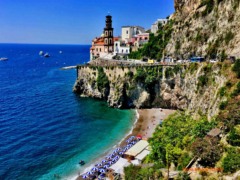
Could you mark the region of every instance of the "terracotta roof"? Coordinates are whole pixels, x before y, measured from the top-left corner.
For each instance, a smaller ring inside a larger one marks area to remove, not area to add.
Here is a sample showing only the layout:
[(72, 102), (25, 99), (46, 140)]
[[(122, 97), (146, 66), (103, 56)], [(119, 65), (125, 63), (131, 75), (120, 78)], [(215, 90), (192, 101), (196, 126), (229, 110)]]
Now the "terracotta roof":
[(221, 130), (217, 128), (215, 128), (213, 129), (206, 134), (209, 136), (214, 137), (218, 136), (221, 132)]

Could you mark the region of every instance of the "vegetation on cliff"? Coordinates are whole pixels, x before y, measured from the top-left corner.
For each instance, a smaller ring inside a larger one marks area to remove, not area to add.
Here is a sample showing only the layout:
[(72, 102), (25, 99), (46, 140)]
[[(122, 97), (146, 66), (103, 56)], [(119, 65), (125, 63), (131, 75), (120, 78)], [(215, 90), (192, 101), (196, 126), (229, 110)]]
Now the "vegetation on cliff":
[[(240, 87), (240, 78), (239, 76), (240, 60), (237, 60), (233, 66), (229, 62), (219, 63), (218, 66), (222, 68), (221, 72), (226, 76), (228, 80), (223, 88), (219, 88), (218, 95), (225, 104), (224, 107), (216, 117), (209, 119), (200, 112), (198, 118), (194, 118), (189, 114), (184, 111), (170, 115), (156, 130), (152, 137), (149, 141), (152, 148), (150, 155), (146, 158), (145, 163), (154, 163), (153, 167), (143, 168), (131, 166), (125, 169), (127, 179), (131, 179), (132, 175), (137, 179), (161, 179), (161, 172), (159, 172), (159, 168), (168, 168), (171, 166), (176, 167), (176, 170), (183, 170), (189, 163), (193, 159), (199, 159), (198, 163), (204, 167), (216, 167), (222, 169), (224, 173), (232, 173), (240, 169)], [(208, 86), (211, 78), (212, 66), (207, 64), (203, 69), (204, 75), (199, 77), (209, 78), (207, 81), (198, 79), (200, 82), (199, 86)], [(212, 128), (217, 128), (221, 129), (222, 134), (221, 138), (208, 136), (207, 134)], [(181, 179), (183, 175), (189, 177), (185, 174), (181, 173), (177, 179)], [(193, 72), (197, 70), (193, 68), (187, 70)], [(203, 173), (202, 173), (202, 175), (208, 175)]]
[(134, 51), (130, 53), (128, 57), (131, 59), (140, 59), (144, 57), (150, 58), (153, 59), (161, 60), (162, 56), (163, 56), (164, 50), (169, 41), (170, 37), (171, 39), (172, 28), (174, 21), (171, 20), (164, 26), (163, 27), (160, 23), (159, 25), (159, 29), (156, 35), (152, 34), (150, 34), (150, 37), (148, 43), (144, 44), (143, 47), (139, 48), (138, 51)]

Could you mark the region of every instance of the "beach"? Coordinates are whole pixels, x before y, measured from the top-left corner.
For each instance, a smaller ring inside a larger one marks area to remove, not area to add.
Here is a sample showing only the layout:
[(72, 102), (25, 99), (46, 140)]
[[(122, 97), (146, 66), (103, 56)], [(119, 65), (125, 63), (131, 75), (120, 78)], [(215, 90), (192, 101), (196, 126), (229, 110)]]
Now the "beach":
[(175, 110), (166, 109), (158, 108), (153, 108), (151, 109), (138, 109), (137, 111), (139, 115), (138, 121), (137, 121), (133, 130), (132, 135), (140, 135), (145, 139), (147, 139), (152, 136), (156, 128), (160, 123), (161, 121), (165, 119), (171, 114), (175, 112)]
[[(150, 109), (137, 109), (136, 112), (136, 121), (133, 126), (131, 132), (130, 132), (123, 138), (121, 142), (116, 142), (117, 146), (117, 147), (122, 147), (126, 145), (126, 140), (130, 138), (132, 136), (141, 136), (143, 140), (144, 139), (146, 140), (151, 137), (155, 130), (158, 125), (171, 114), (175, 112), (175, 110), (166, 109), (158, 108), (154, 108)], [(84, 171), (85, 173), (88, 169), (89, 171), (93, 166), (89, 167), (87, 167)], [(101, 158), (100, 157), (96, 163), (93, 164), (97, 164), (97, 163), (100, 159), (104, 159), (104, 157)], [(81, 177), (75, 178), (78, 180), (82, 179)], [(114, 147), (115, 149), (116, 147), (116, 146)]]

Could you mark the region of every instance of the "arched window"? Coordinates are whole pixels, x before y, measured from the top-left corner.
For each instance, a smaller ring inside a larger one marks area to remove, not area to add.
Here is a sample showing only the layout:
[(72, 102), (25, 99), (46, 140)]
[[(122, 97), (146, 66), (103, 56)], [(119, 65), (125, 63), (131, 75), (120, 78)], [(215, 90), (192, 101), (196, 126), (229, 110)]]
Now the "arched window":
[(126, 30), (126, 34), (128, 34), (128, 30)]
[(112, 39), (109, 39), (109, 44), (112, 44)]
[(98, 48), (96, 48), (97, 53), (98, 52)]
[(108, 44), (108, 39), (105, 39), (105, 44)]
[(105, 31), (105, 35), (108, 36), (108, 31)]
[(100, 47), (100, 51), (101, 53), (101, 49)]
[(118, 46), (117, 42), (115, 45), (116, 46)]
[(109, 31), (109, 36), (112, 36), (112, 31)]

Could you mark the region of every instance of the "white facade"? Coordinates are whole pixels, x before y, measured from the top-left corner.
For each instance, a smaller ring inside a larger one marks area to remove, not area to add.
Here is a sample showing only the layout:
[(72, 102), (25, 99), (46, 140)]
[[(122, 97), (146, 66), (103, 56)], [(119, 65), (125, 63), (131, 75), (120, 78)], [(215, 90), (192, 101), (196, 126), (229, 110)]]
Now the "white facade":
[(169, 21), (166, 19), (158, 19), (153, 25), (152, 23), (151, 30), (152, 33), (157, 33), (158, 29), (158, 25), (159, 23), (163, 25), (161, 26), (167, 25), (165, 24)]
[(119, 54), (129, 54), (130, 52), (130, 47), (126, 46), (121, 46), (121, 42), (119, 41), (115, 41), (114, 44), (114, 55)]
[(137, 26), (123, 26), (122, 29), (122, 40), (126, 42), (124, 43), (128, 43), (132, 37), (136, 36), (134, 35), (145, 33), (145, 29), (143, 27)]

